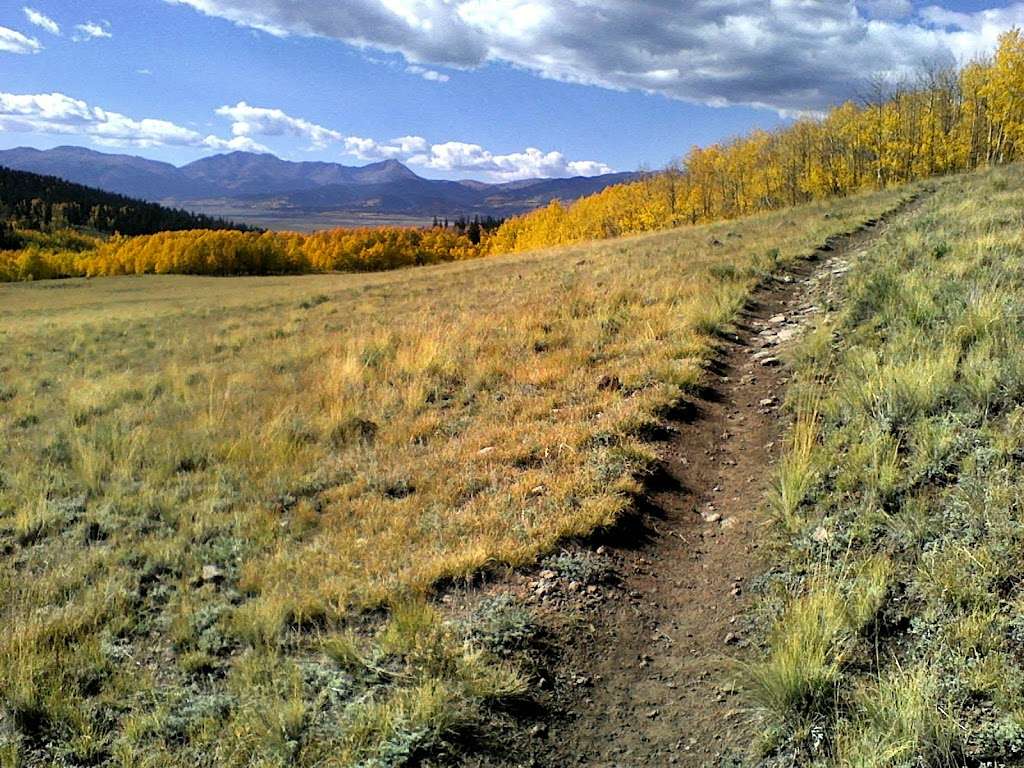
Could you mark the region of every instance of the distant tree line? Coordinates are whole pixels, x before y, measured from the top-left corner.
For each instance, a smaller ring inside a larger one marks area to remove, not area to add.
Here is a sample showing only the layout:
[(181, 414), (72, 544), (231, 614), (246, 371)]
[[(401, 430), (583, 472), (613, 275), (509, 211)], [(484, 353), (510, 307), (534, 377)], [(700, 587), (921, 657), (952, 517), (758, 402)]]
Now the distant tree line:
[(0, 250), (0, 282), (67, 277), (136, 274), (254, 275), (340, 271), (353, 272), (386, 270), (480, 257), (485, 247), (471, 242), (468, 234), (451, 229), (384, 228), (328, 229), (310, 234), (291, 232), (245, 232), (226, 230), (170, 231), (141, 236), (86, 237), (68, 229), (45, 235), (34, 232), (20, 233), (31, 242), (20, 250)]
[(157, 232), (198, 229), (215, 230), (251, 230), (226, 220), (162, 206), (68, 182), (56, 177), (46, 176), (0, 167), (0, 249), (19, 247), (23, 241), (17, 233), (17, 229), (54, 231), (71, 228), (86, 228), (102, 233), (132, 235), (152, 234)]
[(450, 222), (448, 218), (440, 219), (434, 216), (432, 227), (436, 229), (441, 228), (446, 230), (450, 227), (460, 234), (465, 234), (473, 245), (479, 245), (486, 234), (495, 231), (504, 223), (505, 219), (488, 215), (483, 217), (476, 216), (471, 220), (465, 216), (461, 216)]

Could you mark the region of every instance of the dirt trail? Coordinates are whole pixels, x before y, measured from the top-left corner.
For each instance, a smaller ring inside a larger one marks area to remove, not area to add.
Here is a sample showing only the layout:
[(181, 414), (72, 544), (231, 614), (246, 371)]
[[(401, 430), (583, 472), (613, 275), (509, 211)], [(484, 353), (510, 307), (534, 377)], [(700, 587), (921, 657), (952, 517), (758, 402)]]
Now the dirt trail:
[[(548, 709), (565, 714), (550, 725), (543, 746), (534, 754), (539, 765), (608, 767), (728, 765), (732, 757), (745, 754), (754, 734), (751, 718), (730, 682), (735, 678), (735, 661), (752, 654), (745, 636), (745, 610), (749, 607), (748, 584), (766, 572), (764, 495), (772, 481), (786, 423), (779, 413), (789, 375), (779, 360), (796, 343), (805, 322), (819, 310), (815, 304), (843, 274), (850, 259), (874, 240), (886, 224), (883, 220), (830, 242), (813, 261), (799, 263), (790, 274), (763, 287), (752, 298), (709, 371), (705, 396), (675, 417), (663, 454), (663, 472), (652, 484), (642, 516), (646, 530), (639, 545), (609, 540), (605, 546), (622, 570), (621, 598), (607, 601), (596, 620), (575, 635), (563, 659)], [(910, 202), (898, 215), (907, 215), (918, 203)]]

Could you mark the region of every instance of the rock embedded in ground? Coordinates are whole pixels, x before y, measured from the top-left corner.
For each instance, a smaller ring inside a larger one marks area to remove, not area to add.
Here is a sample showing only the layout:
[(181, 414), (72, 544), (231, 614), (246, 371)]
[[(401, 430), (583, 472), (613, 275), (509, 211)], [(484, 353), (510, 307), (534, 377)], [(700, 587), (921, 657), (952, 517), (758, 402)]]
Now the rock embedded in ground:
[(201, 574), (201, 581), (205, 583), (218, 583), (224, 580), (225, 573), (217, 566), (212, 564), (208, 564), (203, 566)]
[(799, 334), (800, 330), (799, 326), (789, 326), (779, 330), (775, 337), (775, 341), (778, 343), (784, 343), (796, 338)]

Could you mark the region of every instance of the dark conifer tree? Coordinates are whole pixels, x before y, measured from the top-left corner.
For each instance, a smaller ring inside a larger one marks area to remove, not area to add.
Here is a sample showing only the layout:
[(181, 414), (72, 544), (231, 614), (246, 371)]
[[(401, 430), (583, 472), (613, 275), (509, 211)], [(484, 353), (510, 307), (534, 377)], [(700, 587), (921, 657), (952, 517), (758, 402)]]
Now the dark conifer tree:
[(18, 171), (0, 167), (0, 212), (6, 222), (25, 229), (44, 230), (83, 227), (106, 233), (118, 232), (127, 235), (151, 234), (162, 231), (198, 229), (215, 229), (252, 230), (226, 220), (162, 206), (68, 182), (58, 178)]

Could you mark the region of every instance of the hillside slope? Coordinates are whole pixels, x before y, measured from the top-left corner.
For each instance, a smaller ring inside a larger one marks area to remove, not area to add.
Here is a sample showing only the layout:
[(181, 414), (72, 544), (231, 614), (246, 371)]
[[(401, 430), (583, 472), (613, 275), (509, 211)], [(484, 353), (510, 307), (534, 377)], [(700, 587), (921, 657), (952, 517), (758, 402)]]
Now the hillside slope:
[(791, 358), (803, 334), (816, 322), (849, 261), (876, 247), (887, 230), (915, 217), (932, 190), (915, 188), (882, 217), (828, 241), (827, 246), (759, 284), (727, 333), (723, 333), (701, 382), (681, 406), (666, 414), (658, 468), (629, 524), (573, 551), (576, 557), (590, 556), (597, 543), (626, 600), (578, 598), (564, 573), (544, 580), (543, 602), (528, 592), (525, 599), (539, 602), (538, 610), (564, 615), (579, 611), (586, 619), (559, 633), (552, 685), (540, 696), (540, 705), (552, 714), (548, 741), (527, 740), (520, 748), (538, 752), (538, 763), (545, 766), (577, 765), (589, 768), (743, 765), (760, 726), (737, 684), (737, 671), (757, 657), (751, 650), (751, 599), (773, 562), (769, 517), (763, 509), (787, 426), (783, 406)]
[(913, 219), (892, 228), (864, 257), (852, 263), (840, 307), (801, 348), (788, 401), (796, 422), (790, 448), (780, 463), (773, 506), (779, 526), (783, 568), (766, 607), (777, 617), (764, 660), (752, 669), (752, 692), (764, 715), (763, 755), (769, 764), (862, 765), (1012, 765), (1024, 758), (1024, 635), (1021, 631), (1024, 495), (1021, 466), (1024, 461), (1024, 268), (1020, 211), (1024, 201), (1024, 171), (1018, 166), (949, 182)]
[(398, 763), (432, 754), (449, 763), (472, 746), (458, 739), (487, 717), (512, 717), (489, 704), (528, 696), (535, 673), (530, 648), (540, 616), (510, 595), (496, 595), (457, 614), (431, 594), (504, 565), (534, 569), (540, 559), (587, 582), (596, 571), (588, 558), (559, 557), (558, 544), (622, 520), (658, 459), (656, 439), (668, 412), (700, 384), (703, 366), (756, 283), (833, 237), (891, 209), (902, 193), (881, 192), (726, 223), (567, 249), (378, 274), (226, 279), (156, 276), (0, 285), (0, 324), (8, 366), (0, 394), (0, 626), (0, 758), (12, 764), (247, 765), (257, 753), (266, 765), (362, 765)]
[(224, 220), (165, 207), (65, 181), (52, 176), (46, 176), (0, 167), (0, 222), (26, 229), (43, 230), (71, 227), (85, 227), (99, 232), (141, 235), (164, 231), (195, 229), (236, 229), (236, 225)]

